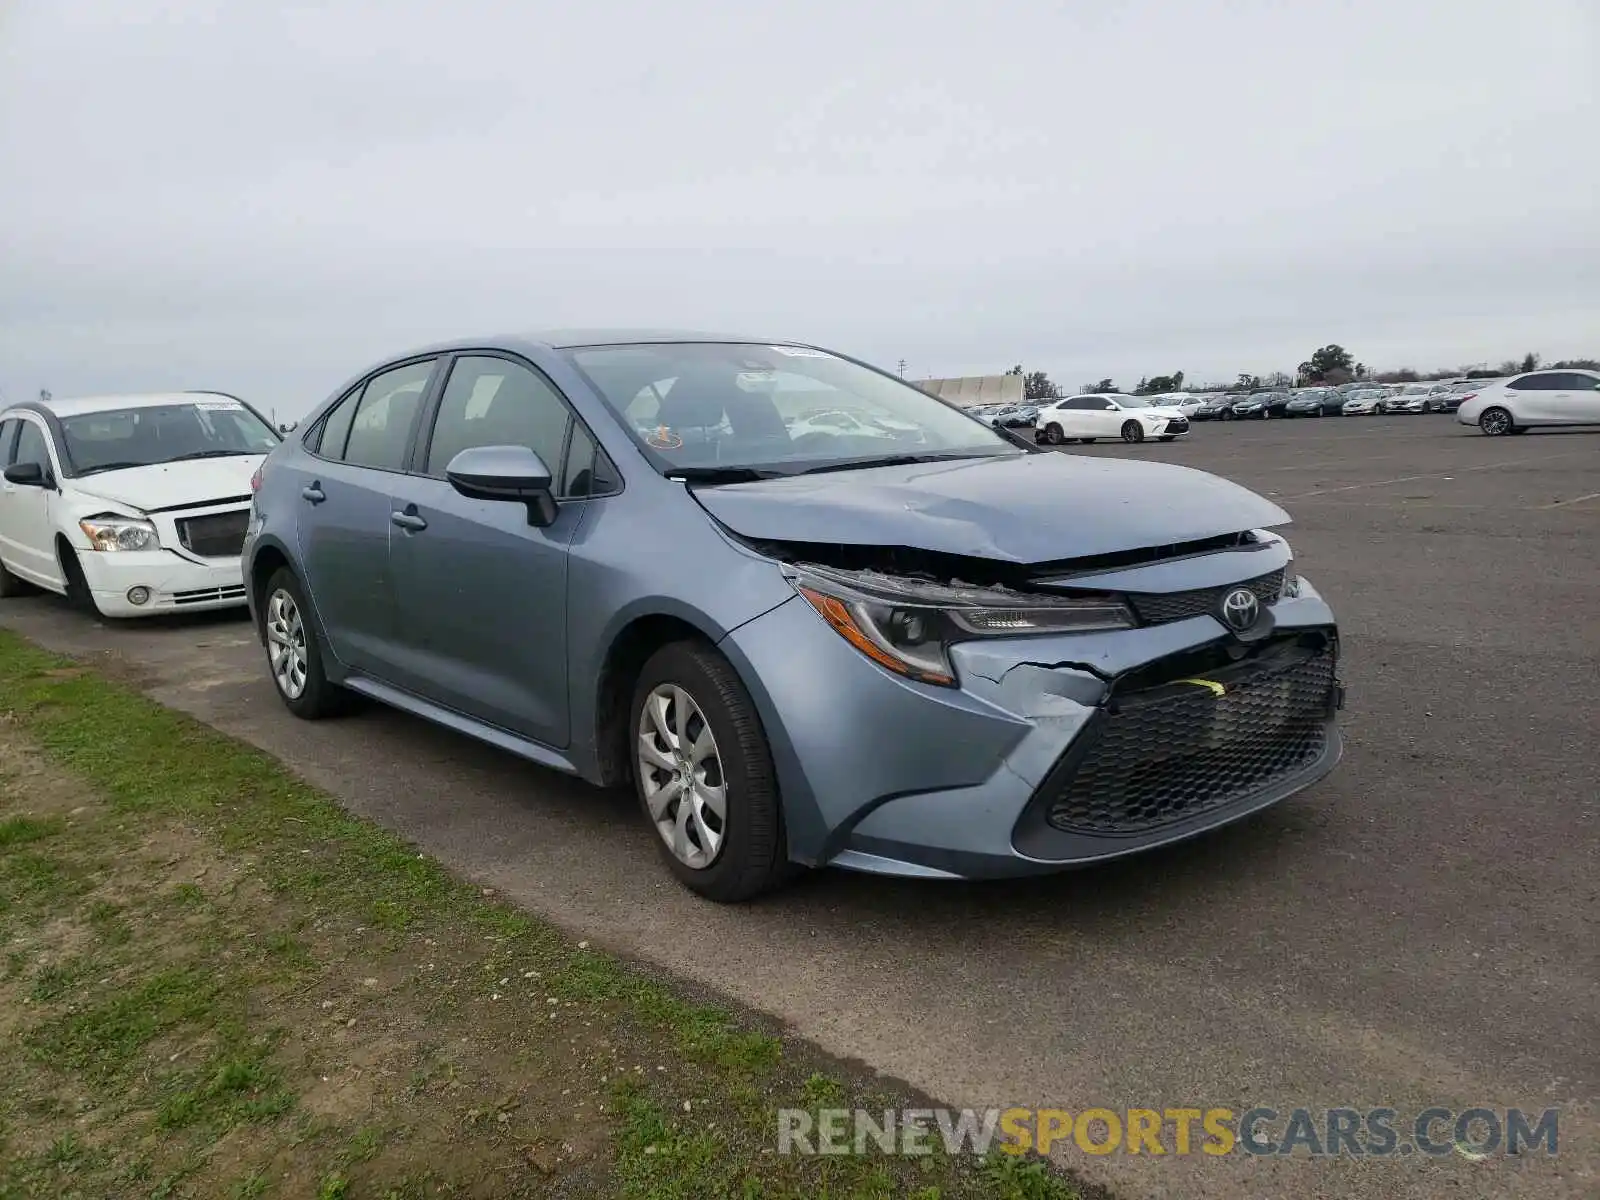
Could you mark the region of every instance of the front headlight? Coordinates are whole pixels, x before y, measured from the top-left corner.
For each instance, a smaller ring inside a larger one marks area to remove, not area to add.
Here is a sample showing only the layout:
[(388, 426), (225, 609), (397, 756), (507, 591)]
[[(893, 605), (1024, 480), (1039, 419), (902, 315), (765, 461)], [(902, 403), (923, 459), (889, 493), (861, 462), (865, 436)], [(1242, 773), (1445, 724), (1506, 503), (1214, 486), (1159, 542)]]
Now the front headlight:
[(978, 638), (1125, 629), (1135, 624), (1131, 611), (1119, 598), (1102, 594), (1054, 597), (1001, 589), (953, 586), (869, 572), (834, 572), (820, 568), (786, 568), (785, 573), (800, 594), (838, 634), (867, 657), (898, 674), (927, 683), (955, 687), (956, 679), (947, 649), (953, 644)]
[(108, 514), (84, 519), (79, 522), (80, 528), (89, 540), (92, 549), (99, 551), (140, 551), (160, 549), (159, 537), (153, 524), (145, 520)]

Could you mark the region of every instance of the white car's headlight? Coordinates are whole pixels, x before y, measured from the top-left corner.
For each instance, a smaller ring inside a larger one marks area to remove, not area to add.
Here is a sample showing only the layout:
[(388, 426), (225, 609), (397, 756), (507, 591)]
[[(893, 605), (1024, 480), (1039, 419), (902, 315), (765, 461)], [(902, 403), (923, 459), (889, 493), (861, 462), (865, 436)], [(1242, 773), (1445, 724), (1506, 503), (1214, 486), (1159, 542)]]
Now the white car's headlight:
[(868, 572), (833, 572), (824, 568), (792, 567), (784, 570), (791, 583), (832, 629), (863, 654), (887, 669), (924, 683), (955, 687), (956, 679), (947, 649), (953, 644), (979, 638), (1124, 629), (1135, 625), (1133, 614), (1121, 599), (1111, 595), (1049, 596), (998, 589), (951, 586)]
[(92, 549), (99, 551), (143, 551), (160, 549), (159, 537), (153, 524), (145, 520), (109, 514), (82, 519), (78, 525), (89, 540)]

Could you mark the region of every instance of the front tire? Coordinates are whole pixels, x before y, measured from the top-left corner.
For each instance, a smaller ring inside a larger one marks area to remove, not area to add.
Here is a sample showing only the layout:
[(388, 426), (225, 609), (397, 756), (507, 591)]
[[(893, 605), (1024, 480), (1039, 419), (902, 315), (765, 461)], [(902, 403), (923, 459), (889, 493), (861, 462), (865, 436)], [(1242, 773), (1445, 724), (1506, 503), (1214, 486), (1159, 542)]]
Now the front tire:
[(1138, 443), (1144, 441), (1145, 435), (1142, 425), (1138, 421), (1130, 420), (1124, 423), (1121, 428), (1121, 436), (1123, 441), (1127, 443)]
[(92, 617), (104, 616), (98, 608), (75, 550), (62, 540), (58, 545), (58, 552), (63, 574), (66, 598), (70, 607)]
[(769, 745), (748, 692), (727, 660), (710, 646), (686, 641), (665, 645), (647, 661), (637, 681), (630, 711), (635, 787), (645, 818), (656, 832), (658, 848), (669, 869), (685, 886), (714, 901), (731, 904), (748, 900), (782, 883), (790, 873), (780, 799)]
[(1044, 434), (1044, 439), (1048, 445), (1060, 445), (1064, 443), (1064, 438), (1062, 428), (1057, 424), (1052, 422), (1045, 427)]
[(264, 591), (261, 609), (262, 630), (270, 673), (281, 700), (292, 714), (307, 721), (338, 715), (351, 707), (352, 694), (331, 682), (325, 673), (320, 636), (299, 580), (289, 568), (283, 566), (272, 574)]
[(1479, 428), (1486, 436), (1502, 436), (1516, 432), (1510, 411), (1502, 407), (1494, 406), (1484, 410), (1478, 421)]

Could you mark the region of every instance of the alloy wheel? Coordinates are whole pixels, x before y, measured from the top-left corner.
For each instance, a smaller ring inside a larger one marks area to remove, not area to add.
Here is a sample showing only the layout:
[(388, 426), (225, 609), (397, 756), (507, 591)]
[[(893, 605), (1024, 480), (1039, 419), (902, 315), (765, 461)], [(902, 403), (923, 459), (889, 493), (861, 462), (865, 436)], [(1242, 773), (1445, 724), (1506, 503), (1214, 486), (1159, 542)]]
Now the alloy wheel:
[(282, 588), (275, 591), (268, 600), (265, 623), (270, 667), (276, 684), (286, 699), (296, 700), (304, 693), (307, 677), (307, 655), (305, 626), (293, 596)]
[(641, 711), (637, 740), (638, 770), (648, 814), (673, 856), (690, 868), (704, 870), (717, 859), (726, 835), (727, 789), (720, 753), (713, 731), (696, 701), (679, 684), (663, 683), (652, 690)]
[(1511, 420), (1510, 415), (1506, 410), (1499, 408), (1492, 408), (1485, 411), (1480, 417), (1479, 424), (1483, 433), (1492, 436), (1498, 436), (1508, 433), (1511, 428)]

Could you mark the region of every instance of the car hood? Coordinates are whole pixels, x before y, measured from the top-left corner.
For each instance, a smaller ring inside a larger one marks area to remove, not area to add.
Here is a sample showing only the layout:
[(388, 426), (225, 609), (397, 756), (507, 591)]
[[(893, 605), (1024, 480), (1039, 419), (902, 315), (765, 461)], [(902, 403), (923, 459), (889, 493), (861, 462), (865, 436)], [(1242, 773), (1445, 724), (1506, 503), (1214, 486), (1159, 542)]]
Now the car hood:
[(154, 510), (196, 506), (218, 501), (247, 499), (251, 496), (250, 478), (264, 458), (264, 453), (223, 458), (194, 460), (122, 469), (83, 476), (73, 481), (75, 489), (83, 494), (146, 512)]
[(692, 488), (695, 498), (721, 525), (752, 540), (899, 547), (1025, 564), (1050, 562), (1179, 543), (1289, 523), (1289, 514), (1265, 498), (1220, 477), (1174, 465), (1044, 452), (1000, 457), (886, 467)]
[(1122, 410), (1132, 415), (1146, 415), (1164, 418), (1172, 418), (1185, 416), (1177, 406), (1166, 405), (1168, 406), (1153, 406), (1141, 409), (1128, 409)]

